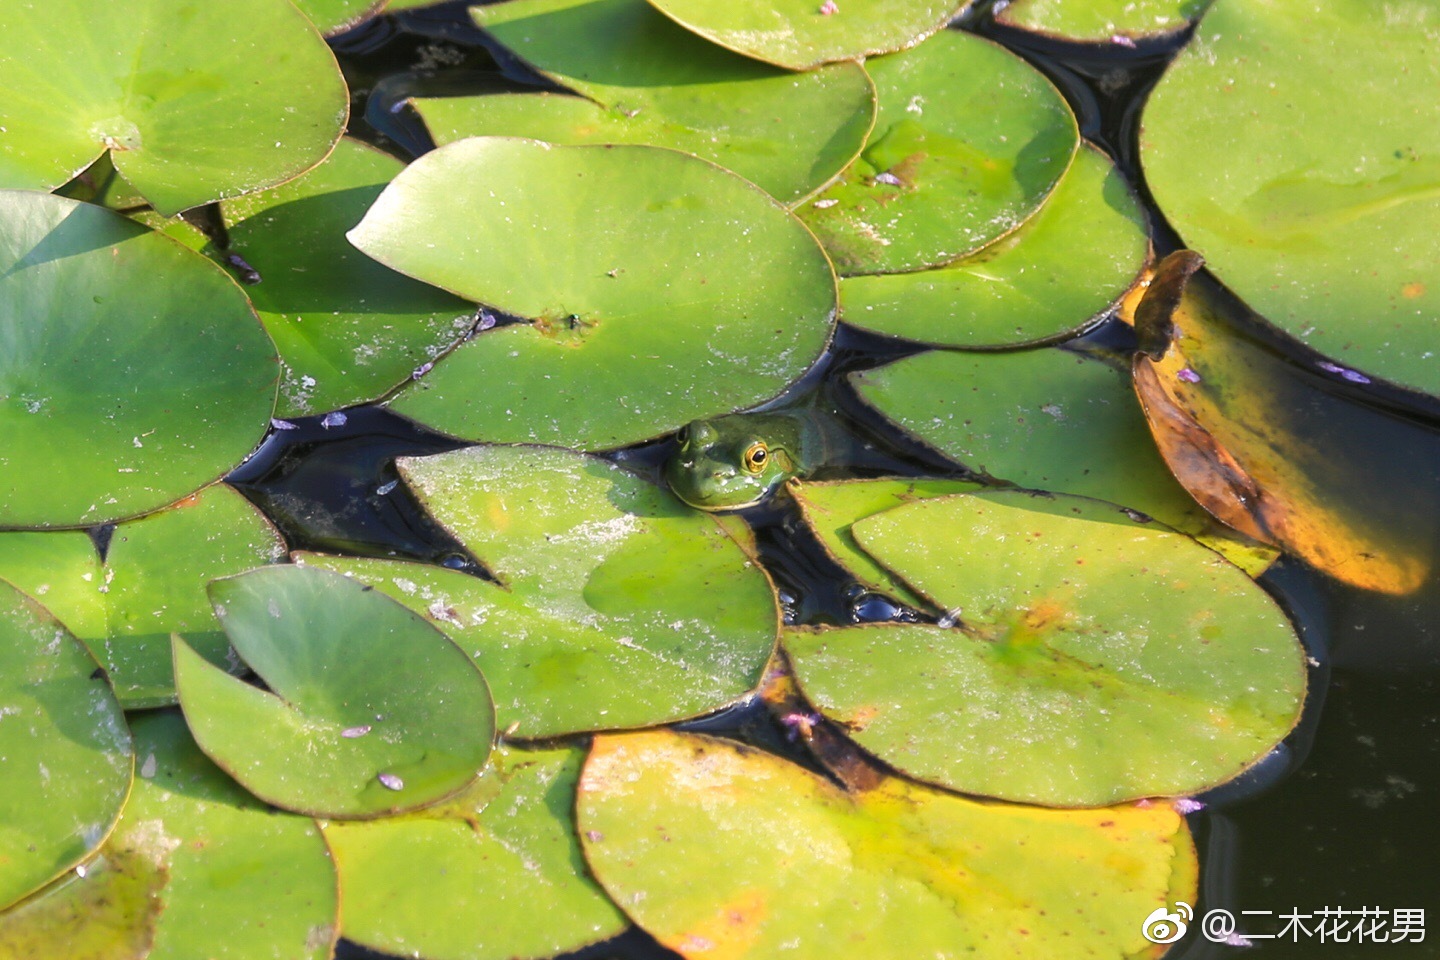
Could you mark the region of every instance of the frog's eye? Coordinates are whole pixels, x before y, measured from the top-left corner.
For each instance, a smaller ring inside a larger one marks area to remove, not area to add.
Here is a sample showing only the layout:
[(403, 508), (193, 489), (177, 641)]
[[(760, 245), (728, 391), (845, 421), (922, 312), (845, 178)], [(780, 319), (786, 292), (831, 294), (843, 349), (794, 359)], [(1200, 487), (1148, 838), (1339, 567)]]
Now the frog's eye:
[(676, 440), (678, 444), (683, 445), (687, 444), (690, 438), (690, 429), (688, 424), (679, 429), (676, 435)]
[(759, 474), (768, 461), (768, 449), (764, 442), (757, 441), (748, 448), (744, 455), (744, 466), (747, 471), (753, 474)]

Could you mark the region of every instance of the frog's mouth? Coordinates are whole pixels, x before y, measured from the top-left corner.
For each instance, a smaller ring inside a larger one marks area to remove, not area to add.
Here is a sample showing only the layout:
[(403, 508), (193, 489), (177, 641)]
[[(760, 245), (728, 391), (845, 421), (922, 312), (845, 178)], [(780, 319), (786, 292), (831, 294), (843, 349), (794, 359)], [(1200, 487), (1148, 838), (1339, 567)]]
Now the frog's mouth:
[(706, 470), (707, 465), (693, 457), (681, 455), (674, 458), (666, 465), (665, 478), (672, 493), (683, 502), (692, 507), (709, 512), (718, 512), (744, 509), (758, 504), (767, 498), (778, 484), (765, 481), (758, 477), (741, 472), (728, 465), (716, 462), (711, 469)]

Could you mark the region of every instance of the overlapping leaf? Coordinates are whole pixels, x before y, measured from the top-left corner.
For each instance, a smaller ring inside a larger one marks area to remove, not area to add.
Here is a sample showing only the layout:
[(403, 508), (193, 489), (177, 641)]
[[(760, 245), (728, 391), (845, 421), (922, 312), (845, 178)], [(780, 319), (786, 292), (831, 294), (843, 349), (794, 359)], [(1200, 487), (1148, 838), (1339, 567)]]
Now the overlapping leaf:
[(1098, 42), (1110, 42), (1114, 38), (1138, 38), (1169, 34), (1185, 29), (1204, 12), (1212, 0), (1011, 0), (997, 10), (996, 21), (1001, 24), (1068, 40)]

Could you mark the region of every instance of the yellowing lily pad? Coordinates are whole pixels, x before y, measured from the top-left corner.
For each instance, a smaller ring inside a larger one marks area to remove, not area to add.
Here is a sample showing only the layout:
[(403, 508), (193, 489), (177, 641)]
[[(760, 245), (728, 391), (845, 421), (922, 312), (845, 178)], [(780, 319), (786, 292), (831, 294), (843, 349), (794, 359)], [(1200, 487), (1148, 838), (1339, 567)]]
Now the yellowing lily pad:
[(544, 75), (582, 96), (543, 93), (418, 100), (414, 102), (438, 144), (473, 135), (523, 136), (554, 143), (626, 143), (672, 147), (712, 161), (743, 176), (786, 203), (822, 187), (857, 156), (875, 117), (875, 92), (864, 70), (856, 63), (838, 64), (798, 75), (730, 53), (678, 27), (643, 0), (512, 0), (471, 8), (477, 24)]
[(7, 582), (0, 579), (0, 906), (8, 905), (39, 888), (92, 853), (109, 835), (130, 789), (133, 756), (130, 738), (120, 707), (102, 671), (84, 647), (48, 612)]
[(1213, 515), (1247, 535), (1282, 546), (1331, 576), (1358, 587), (1394, 594), (1410, 594), (1432, 582), (1440, 560), (1440, 530), (1433, 515), (1414, 506), (1434, 499), (1434, 432), (1417, 423), (1336, 395), (1333, 385), (1368, 379), (1357, 372), (1325, 361), (1309, 371), (1253, 342), (1235, 327), (1257, 318), (1209, 276), (1195, 273), (1200, 258), (1184, 250), (1164, 260), (1136, 315), (1137, 330), (1147, 351), (1135, 354), (1135, 385), (1159, 448), (1177, 477)]
[(1004, 25), (1067, 40), (1097, 42), (1109, 42), (1115, 37), (1138, 38), (1171, 34), (1186, 28), (1204, 12), (1213, 0), (1011, 0), (997, 9), (996, 21)]
[(784, 642), (805, 695), (817, 708), (846, 727), (856, 742), (906, 774), (967, 793), (1056, 806), (1092, 806), (1149, 796), (1192, 794), (1224, 782), (1266, 755), (1295, 726), (1306, 689), (1304, 651), (1276, 603), (1238, 569), (1179, 534), (1135, 521), (1111, 506), (1071, 497), (1042, 497), (1017, 491), (952, 496), (904, 505), (855, 522), (851, 534), (871, 556), (947, 613), (940, 625), (880, 624), (815, 631), (787, 630)]
[(163, 511), (115, 527), (103, 565), (88, 535), (78, 532), (17, 532), (0, 534), (0, 574), (41, 601), (87, 646), (105, 668), (121, 704), (129, 709), (175, 703), (169, 635), (178, 631), (210, 662), (234, 671), (240, 666), (215, 618), (204, 589), (210, 580), (284, 559), (285, 546), (272, 526), (240, 493), (220, 483)]
[(1191, 841), (1183, 819), (1167, 804), (1079, 811), (1057, 811), (980, 803), (894, 778), (864, 792), (846, 793), (829, 781), (780, 758), (729, 741), (662, 731), (596, 738), (580, 781), (578, 816), (586, 858), (607, 891), (638, 924), (688, 960), (704, 958), (830, 958), (858, 953), (875, 960), (912, 960), (917, 957), (1044, 958), (1157, 956), (1140, 934), (1140, 921), (1172, 895), (1191, 901), (1196, 882)]
[(530, 322), (495, 327), (459, 347), (392, 401), (393, 410), (459, 438), (505, 442), (536, 442), (588, 449), (610, 448), (653, 437), (689, 422), (754, 405), (779, 393), (815, 361), (829, 340), (836, 304), (835, 280), (825, 255), (802, 224), (754, 186), (704, 161), (674, 151), (642, 146), (559, 146), (502, 138), (472, 138), (444, 146), (412, 163), (386, 189), (349, 238), (362, 250), (393, 268)]
[(825, 62), (856, 59), (910, 48), (936, 32), (968, 5), (968, 0), (849, 0), (845, 3), (816, 3), (806, 0), (736, 0), (722, 4), (697, 0), (651, 0), (654, 6), (681, 25), (716, 44), (754, 58), (794, 70), (809, 70)]
[(1135, 281), (1148, 256), (1147, 223), (1136, 199), (1111, 161), (1087, 143), (1077, 153), (1068, 171), (1037, 213), (1013, 233), (944, 268), (913, 273), (851, 277), (840, 281), (842, 316), (851, 325), (923, 343), (972, 348), (1026, 344), (1073, 335), (1106, 312)]
[(494, 714), (485, 681), (460, 649), (418, 617), (369, 588), (334, 574), (286, 565), (266, 568), (211, 583), (210, 592), (218, 615), (237, 652), (270, 689), (259, 690), (209, 664), (180, 639), (175, 639), (175, 676), (186, 719), (205, 753), (258, 797), (283, 808), (330, 817), (371, 817), (415, 808), (460, 790), (475, 777), (490, 752)]
[(179, 713), (161, 711), (134, 719), (138, 768), (134, 792), (115, 831), (96, 859), (0, 918), (0, 955), (31, 960), (135, 960), (193, 960), (198, 957), (257, 960), (280, 957), (310, 960), (329, 958), (336, 934), (338, 901), (335, 871), (326, 844), (313, 820), (271, 810), (241, 789), (199, 752)]
[(1429, 0), (1397, 0), (1379, 7), (1357, 0), (1318, 4), (1296, 0), (1227, 0), (1214, 5), (1146, 102), (1140, 139), (1146, 178), (1160, 207), (1187, 245), (1203, 255), (1213, 272), (1260, 315), (1340, 365), (1414, 389), (1440, 395), (1440, 230), (1440, 97), (1440, 56), (1436, 56), (1435, 5)]
[(584, 754), (578, 747), (532, 750), (500, 747), (479, 780), (450, 800), (411, 814), (371, 822), (325, 824), (325, 835), (338, 863), (346, 907), (344, 936), (386, 954), (423, 956), (429, 960), (505, 960), (547, 957), (619, 934), (627, 926), (624, 917), (586, 873), (573, 818), (575, 786)]
[(97, 524), (154, 510), (208, 484), (238, 464), (262, 438), (273, 409), (277, 371), (274, 349), (239, 287), (207, 259), (107, 209), (43, 194), (0, 190), (0, 297), (0, 388), (0, 527), (71, 527)]
[(0, 136), (0, 186), (47, 190), (65, 183), (107, 150), (120, 174), (166, 216), (210, 201), (256, 190), (295, 176), (322, 160), (342, 133), (348, 114), (348, 95), (335, 60), (310, 22), (286, 0), (249, 0), (240, 16), (233, 7), (187, 0), (130, 0), (115, 5), (60, 0), (39, 4), (0, 5), (0, 81), (10, 104)]
[(1079, 140), (1076, 122), (1063, 98), (1045, 76), (1004, 48), (971, 34), (947, 30), (914, 49), (869, 61), (865, 65), (875, 84), (879, 103), (876, 123), (861, 155), (835, 184), (796, 209), (818, 235), (842, 275), (906, 272), (941, 266), (973, 252), (1016, 228), (1039, 208), (1069, 166)]
[(324, 164), (283, 186), (221, 205), (232, 246), (264, 279), (248, 289), (249, 296), (279, 350), (284, 371), (278, 416), (300, 416), (375, 400), (431, 362), (468, 332), (473, 324), (473, 305), (388, 269), (362, 254), (344, 240), (344, 231), (357, 224), (380, 192), (405, 165), (400, 161), (354, 140), (342, 140)]
[(495, 692), (500, 726), (518, 737), (541, 738), (581, 731), (646, 726), (683, 719), (720, 708), (755, 688), (775, 644), (779, 617), (775, 597), (765, 574), (712, 516), (691, 510), (660, 488), (602, 460), (565, 451), (482, 446), (431, 457), (399, 460), (400, 470), (428, 510), (500, 579), (498, 584), (431, 566), (304, 556), (305, 562), (348, 572), (423, 614), (455, 639), (481, 665)]
[(850, 376), (865, 401), (922, 441), (977, 473), (1026, 488), (1095, 498), (1133, 509), (1200, 538), (1258, 575), (1277, 555), (1220, 529), (1172, 476), (1156, 450), (1123, 370), (1099, 360), (1061, 350), (1033, 350), (1013, 353), (962, 354), (938, 350)]

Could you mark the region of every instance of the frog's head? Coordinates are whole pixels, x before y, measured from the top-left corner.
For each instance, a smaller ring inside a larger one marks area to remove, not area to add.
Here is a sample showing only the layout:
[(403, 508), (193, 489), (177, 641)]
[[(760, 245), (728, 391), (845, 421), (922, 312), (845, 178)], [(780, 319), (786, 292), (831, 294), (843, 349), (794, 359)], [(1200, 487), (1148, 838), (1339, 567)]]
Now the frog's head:
[(756, 415), (733, 415), (709, 420), (694, 421), (679, 432), (677, 449), (665, 466), (666, 479), (674, 495), (691, 506), (708, 511), (739, 509), (760, 502), (799, 470), (795, 423), (787, 417)]

